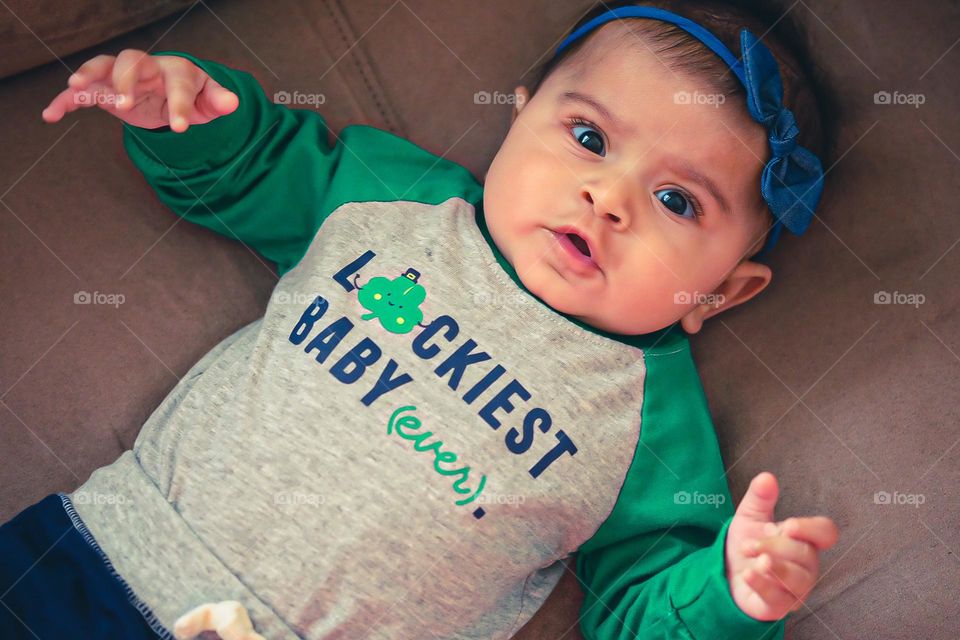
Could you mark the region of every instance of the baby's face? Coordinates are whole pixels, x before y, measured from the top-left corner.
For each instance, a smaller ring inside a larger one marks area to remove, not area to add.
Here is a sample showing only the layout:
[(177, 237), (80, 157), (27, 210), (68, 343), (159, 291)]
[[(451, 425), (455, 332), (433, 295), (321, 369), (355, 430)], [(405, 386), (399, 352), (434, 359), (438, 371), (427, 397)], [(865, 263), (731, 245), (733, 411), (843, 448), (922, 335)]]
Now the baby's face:
[[(626, 28), (613, 22), (597, 31), (580, 62), (559, 67), (521, 107), (484, 180), (484, 211), (490, 234), (527, 288), (552, 307), (600, 329), (623, 334), (640, 334), (658, 330), (686, 317), (682, 325), (689, 333), (698, 330), (703, 319), (752, 297), (770, 281), (769, 268), (743, 259), (770, 223), (759, 192), (759, 176), (769, 153), (764, 128), (729, 101), (718, 106), (708, 100), (696, 81), (670, 71), (640, 44), (616, 48), (613, 31)], [(699, 174), (713, 183), (716, 194), (692, 175)], [(686, 103), (673, 97), (681, 91), (694, 98)], [(716, 309), (717, 293), (727, 298)]]

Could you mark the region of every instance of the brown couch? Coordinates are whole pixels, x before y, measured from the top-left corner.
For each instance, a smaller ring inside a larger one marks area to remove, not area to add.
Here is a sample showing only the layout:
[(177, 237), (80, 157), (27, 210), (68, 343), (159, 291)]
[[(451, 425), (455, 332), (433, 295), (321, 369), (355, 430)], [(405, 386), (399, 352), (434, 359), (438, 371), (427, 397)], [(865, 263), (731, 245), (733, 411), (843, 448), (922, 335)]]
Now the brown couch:
[[(55, 13), (43, 4), (13, 3), (0, 10), (6, 73), (53, 60), (0, 81), (0, 223), (3, 229), (0, 394), (0, 523), (52, 491), (70, 491), (133, 444), (140, 426), (185, 371), (224, 336), (261, 315), (276, 278), (274, 266), (240, 244), (178, 219), (159, 202), (124, 155), (119, 123), (100, 112), (82, 111), (51, 127), (39, 115), (76, 67), (91, 56), (127, 48), (184, 50), (251, 72), (272, 92), (324, 93), (323, 112), (335, 131), (354, 121), (387, 128), (462, 164), (481, 178), (509, 125), (509, 106), (476, 104), (475, 92), (507, 92), (524, 81), (584, 8), (582, 0), (456, 1), (384, 0), (261, 3), (238, 0), (203, 3), (159, 2), (128, 20), (141, 4), (117, 2), (113, 11)], [(808, 29), (819, 60), (838, 89), (843, 122), (836, 141), (839, 154), (819, 217), (803, 239), (785, 236), (772, 260), (774, 284), (757, 299), (711, 321), (693, 343), (737, 499), (758, 470), (776, 471), (784, 491), (778, 514), (828, 513), (841, 526), (841, 541), (824, 559), (820, 585), (787, 627), (791, 638), (960, 638), (960, 538), (958, 498), (960, 443), (960, 304), (956, 280), (960, 259), (960, 129), (956, 117), (960, 92), (960, 4), (925, 2), (800, 0), (786, 6)], [(578, 638), (579, 586), (569, 572), (546, 605), (517, 637), (527, 639)], [(124, 295), (120, 306), (73, 304), (78, 291)], [(924, 96), (920, 106), (878, 102), (877, 91)], [(888, 292), (894, 304), (878, 304), (879, 293)], [(114, 36), (164, 14), (157, 22)]]

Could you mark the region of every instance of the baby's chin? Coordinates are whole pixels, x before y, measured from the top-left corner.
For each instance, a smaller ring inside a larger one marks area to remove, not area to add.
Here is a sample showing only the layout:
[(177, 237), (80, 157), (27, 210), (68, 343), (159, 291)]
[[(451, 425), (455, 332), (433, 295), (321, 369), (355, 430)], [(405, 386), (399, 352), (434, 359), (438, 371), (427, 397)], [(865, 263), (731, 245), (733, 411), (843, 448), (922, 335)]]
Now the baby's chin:
[(675, 323), (659, 326), (651, 326), (649, 322), (625, 322), (621, 319), (612, 320), (601, 318), (586, 316), (578, 316), (572, 315), (582, 322), (598, 330), (613, 334), (627, 336), (642, 335), (658, 331)]
[(527, 288), (554, 310), (576, 319), (598, 330), (619, 335), (639, 335), (656, 332), (675, 323), (680, 318), (658, 319), (649, 317), (641, 318), (637, 317), (629, 318), (623, 317), (621, 309), (604, 314), (602, 305), (595, 299), (577, 292), (552, 290), (549, 286), (541, 294), (528, 286)]
[(524, 281), (524, 285), (541, 300), (557, 312), (568, 315), (593, 326), (596, 321), (591, 315), (591, 309), (590, 298), (581, 291), (575, 290), (570, 284), (555, 274), (553, 278), (543, 283)]
[(651, 333), (674, 323), (676, 319), (658, 321), (652, 318), (623, 318), (623, 309), (608, 309), (605, 314), (601, 291), (588, 292), (577, 287), (550, 268), (544, 269), (532, 269), (525, 274), (521, 269), (517, 272), (524, 287), (555, 311), (571, 317), (598, 330), (620, 335), (637, 335)]

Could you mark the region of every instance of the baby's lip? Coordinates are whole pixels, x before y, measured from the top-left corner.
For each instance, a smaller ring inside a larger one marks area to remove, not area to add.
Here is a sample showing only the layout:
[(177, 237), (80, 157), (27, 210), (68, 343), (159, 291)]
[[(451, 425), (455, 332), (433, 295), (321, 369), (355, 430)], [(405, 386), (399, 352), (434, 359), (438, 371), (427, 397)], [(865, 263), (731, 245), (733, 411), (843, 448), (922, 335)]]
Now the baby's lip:
[(597, 266), (602, 272), (601, 263), (602, 257), (599, 250), (599, 243), (593, 238), (580, 228), (572, 225), (565, 225), (552, 230), (554, 232), (560, 234), (574, 234), (583, 239), (586, 243), (590, 253), (589, 257)]

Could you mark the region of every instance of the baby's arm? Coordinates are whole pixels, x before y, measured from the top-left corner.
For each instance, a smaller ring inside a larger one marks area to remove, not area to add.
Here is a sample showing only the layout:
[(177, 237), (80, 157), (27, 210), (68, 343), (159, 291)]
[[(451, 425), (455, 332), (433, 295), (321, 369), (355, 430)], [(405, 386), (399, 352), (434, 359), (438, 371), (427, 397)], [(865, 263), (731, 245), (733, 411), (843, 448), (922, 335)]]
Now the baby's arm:
[[(322, 115), (309, 109), (294, 109), (271, 102), (252, 75), (180, 52), (147, 53), (128, 49), (116, 57), (98, 56), (79, 69), (81, 80), (71, 77), (69, 88), (56, 97), (43, 114), (45, 121), (55, 122), (79, 106), (97, 106), (125, 121), (123, 140), (128, 155), (163, 202), (185, 219), (240, 241), (278, 264), (280, 276), (294, 267), (304, 255), (325, 219), (343, 203), (409, 200), (435, 205), (457, 195), (476, 203), (483, 191), (466, 169), (389, 132), (365, 125), (348, 125), (329, 143), (330, 132)], [(126, 112), (115, 107), (110, 96), (129, 90), (121, 86), (128, 73), (140, 78), (132, 88), (136, 108)], [(193, 106), (187, 130), (167, 127), (169, 103), (175, 114), (180, 102)], [(91, 99), (88, 89), (99, 92), (107, 98)], [(97, 80), (84, 79), (91, 64)], [(452, 194), (451, 185), (472, 185)], [(180, 93), (187, 98), (177, 98), (176, 86), (189, 87)], [(150, 72), (151, 64), (170, 71)]]
[(783, 640), (783, 621), (764, 622), (747, 615), (733, 599), (725, 571), (725, 542), (731, 522), (730, 498), (720, 477), (723, 469), (718, 466), (699, 467), (694, 478), (683, 466), (688, 463), (697, 464), (702, 457), (692, 450), (684, 461), (680, 449), (698, 446), (677, 434), (672, 452), (658, 445), (654, 438), (637, 452), (638, 473), (631, 473), (632, 487), (625, 486), (613, 514), (593, 538), (578, 551), (576, 571), (584, 592), (580, 626), (585, 640), (625, 640), (637, 638), (664, 640)]
[[(638, 637), (665, 640), (775, 640), (784, 636), (783, 616), (800, 604), (817, 578), (816, 554), (834, 543), (837, 530), (828, 518), (790, 519), (774, 525), (773, 510), (778, 490), (771, 474), (757, 476), (735, 514), (709, 409), (689, 351), (677, 353), (650, 356), (641, 419), (641, 433), (633, 461), (613, 511), (594, 536), (580, 547), (575, 570), (585, 593), (580, 623), (585, 640), (624, 640)], [(761, 541), (761, 549), (748, 551), (744, 546), (751, 540)]]
[[(84, 106), (96, 106), (124, 121), (123, 141), (128, 154), (162, 201), (180, 216), (246, 244), (286, 270), (299, 260), (320, 225), (321, 201), (338, 166), (343, 149), (329, 147), (327, 125), (319, 113), (273, 104), (252, 75), (177, 51), (150, 53), (127, 49), (116, 56), (99, 56), (87, 62), (69, 80), (69, 85), (43, 112), (44, 121), (57, 122), (70, 112)], [(119, 95), (134, 96), (120, 101)]]
[(273, 104), (253, 75), (182, 52), (170, 51), (157, 54), (184, 58), (239, 96), (239, 105), (235, 112), (179, 134), (168, 129), (150, 130), (124, 126), (123, 142), (129, 156), (164, 203), (184, 218), (231, 238), (235, 238), (277, 264), (282, 275), (299, 261), (322, 222), (322, 198), (328, 193), (343, 150), (339, 145), (329, 146), (326, 120), (315, 111)]

